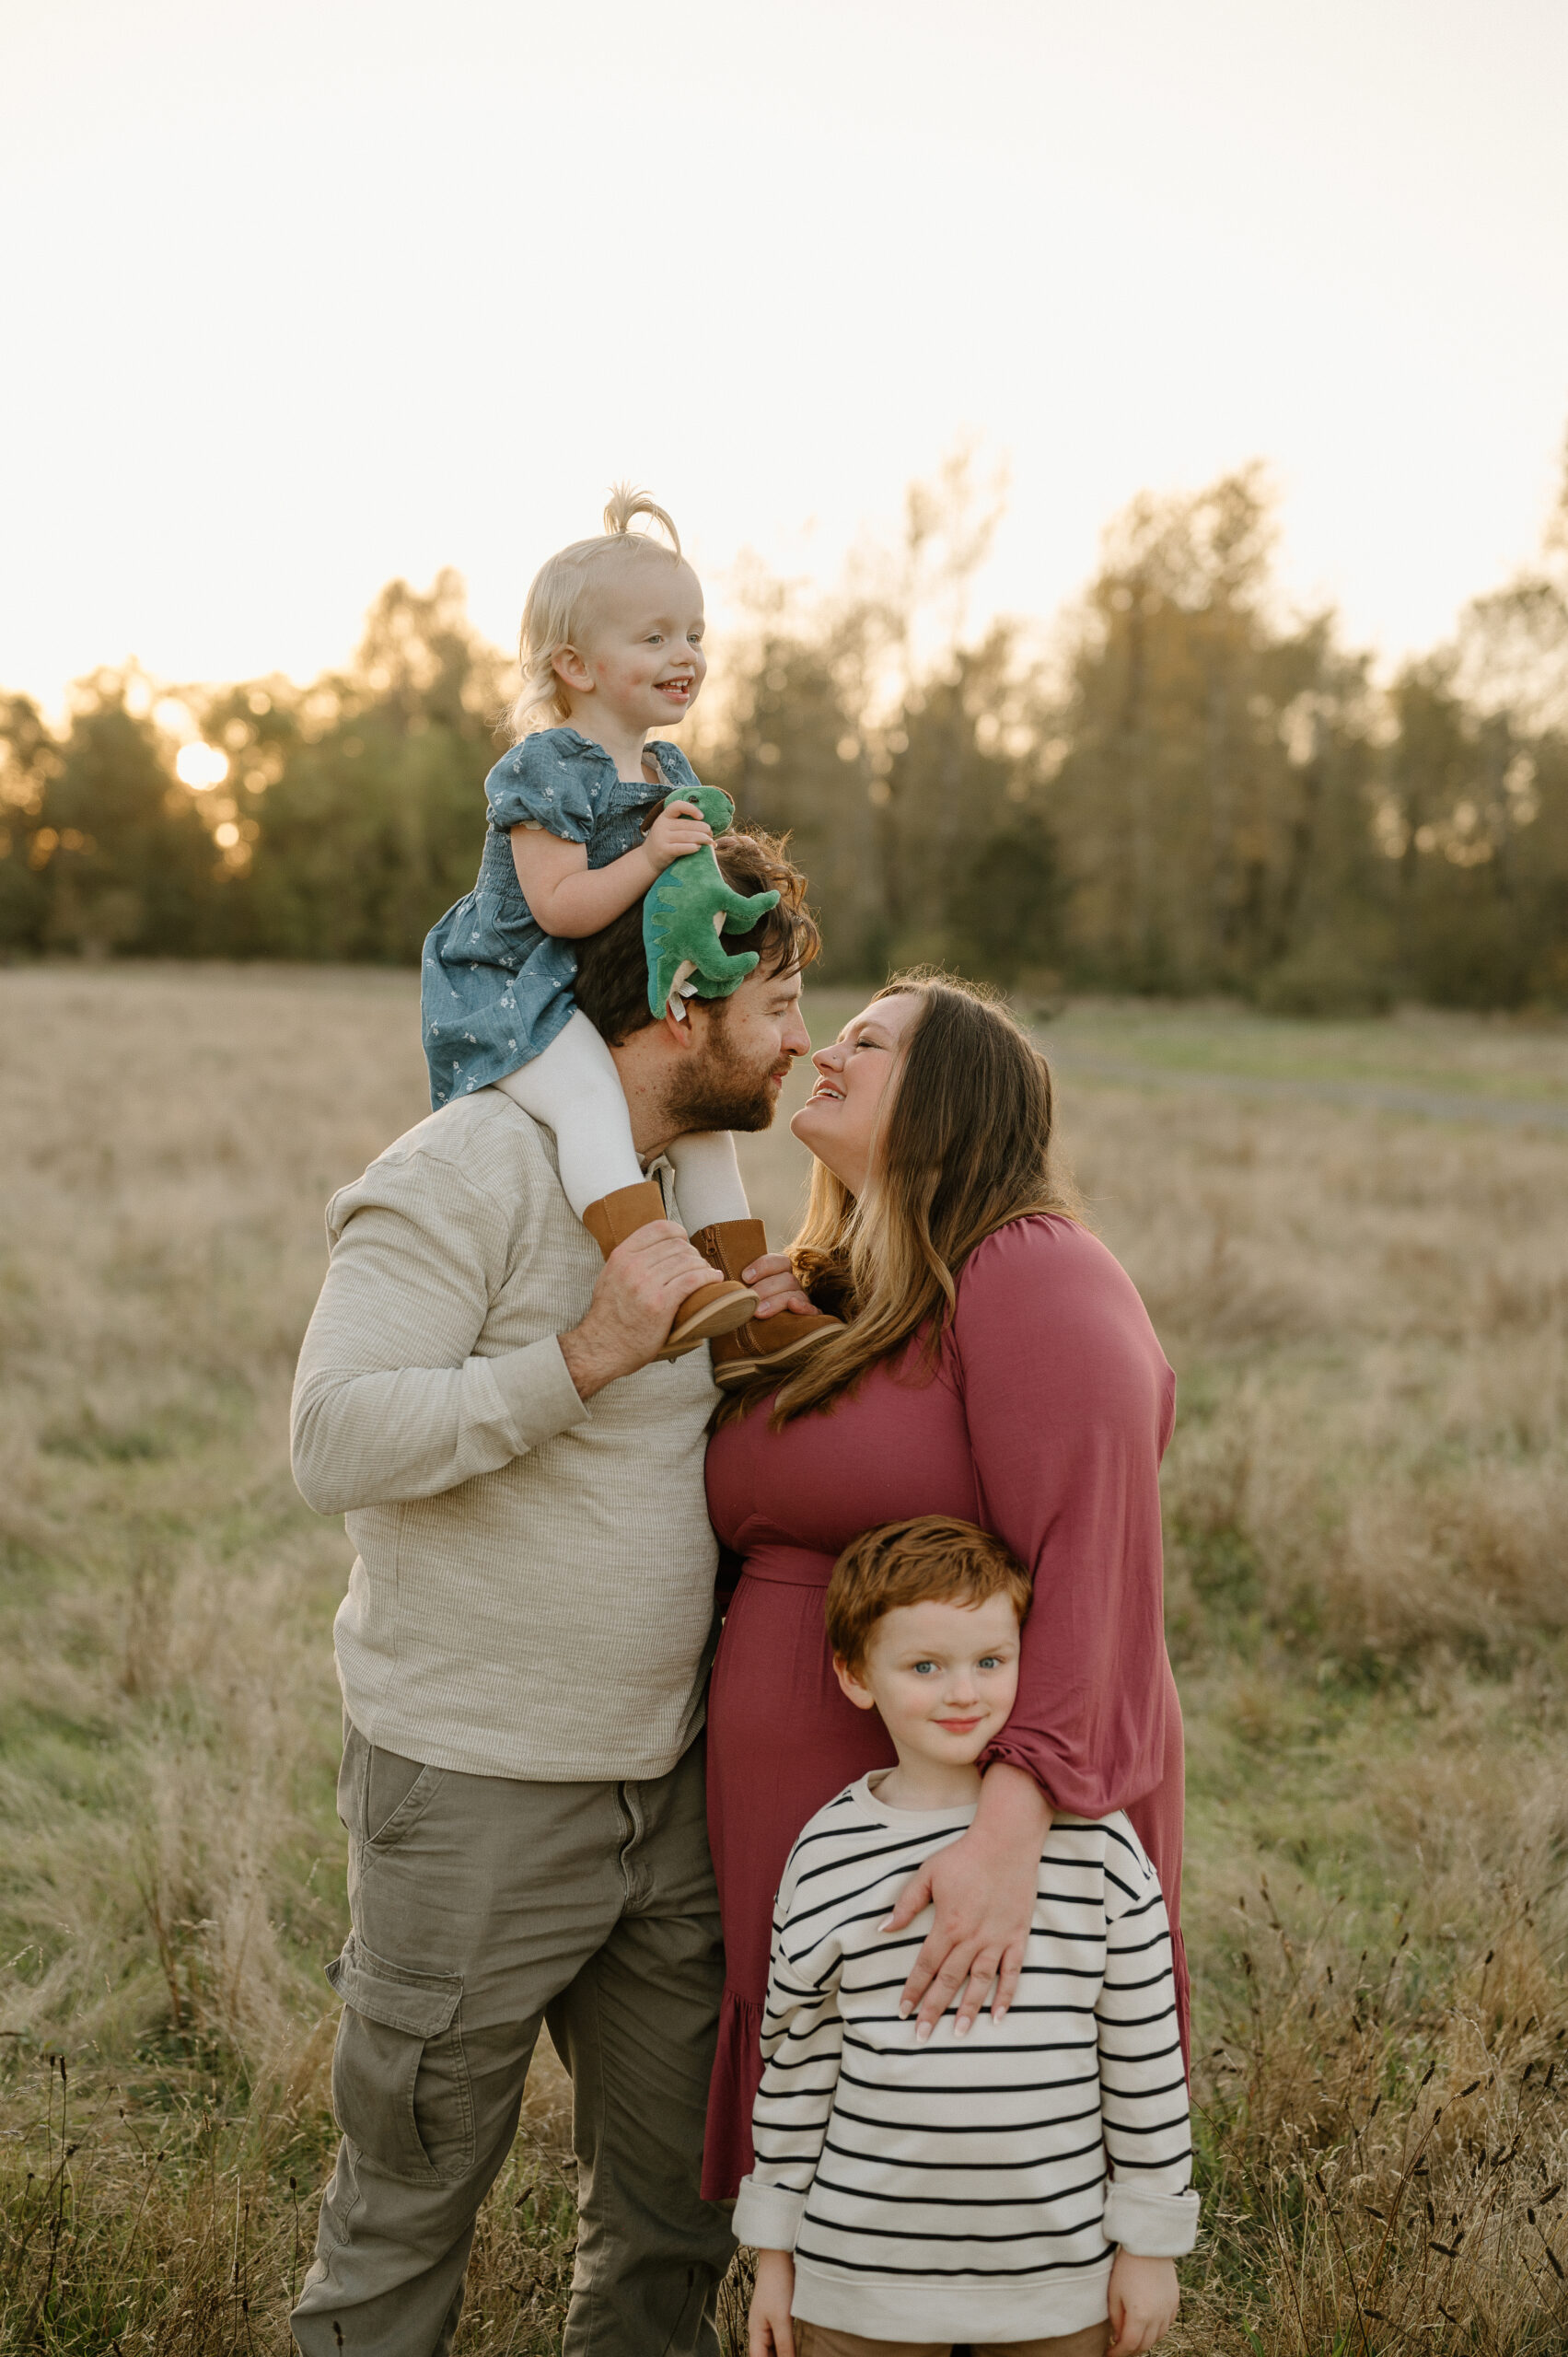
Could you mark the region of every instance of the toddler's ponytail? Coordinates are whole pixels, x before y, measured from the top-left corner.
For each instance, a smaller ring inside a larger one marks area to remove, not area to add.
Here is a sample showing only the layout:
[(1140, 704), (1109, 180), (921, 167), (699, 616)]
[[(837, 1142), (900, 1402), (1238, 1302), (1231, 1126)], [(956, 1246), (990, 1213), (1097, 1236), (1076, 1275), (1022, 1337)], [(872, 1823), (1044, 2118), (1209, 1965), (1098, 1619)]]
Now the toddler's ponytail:
[[(531, 731), (564, 724), (571, 715), (564, 687), (553, 668), (556, 655), (575, 642), (591, 595), (595, 573), (609, 560), (645, 552), (668, 556), (673, 564), (684, 562), (679, 533), (671, 517), (645, 492), (623, 482), (612, 486), (603, 513), (604, 535), (570, 544), (545, 562), (529, 586), (518, 642), (522, 688), (507, 716), (514, 742)], [(632, 520), (639, 516), (648, 517), (668, 537), (669, 548), (662, 549), (650, 534), (632, 531)]]
[(647, 493), (623, 482), (612, 486), (603, 515), (605, 536), (611, 538), (629, 538), (632, 520), (640, 515), (648, 517), (668, 536), (675, 557), (679, 560), (682, 555), (679, 535), (672, 518)]

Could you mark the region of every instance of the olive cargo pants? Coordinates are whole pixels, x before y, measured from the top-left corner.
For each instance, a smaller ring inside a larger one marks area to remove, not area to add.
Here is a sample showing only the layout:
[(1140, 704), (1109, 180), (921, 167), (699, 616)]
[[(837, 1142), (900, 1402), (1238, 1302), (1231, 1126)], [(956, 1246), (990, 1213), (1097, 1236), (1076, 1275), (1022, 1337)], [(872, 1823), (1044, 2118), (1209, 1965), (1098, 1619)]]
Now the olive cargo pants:
[(332, 2064), (333, 2106), (343, 2136), (322, 2204), (316, 2252), (291, 2323), (307, 2357), (445, 2357), (456, 2332), (477, 2210), (509, 2152), (541, 2021), (572, 2076), (581, 2217), (563, 2357), (716, 2357), (715, 2291), (735, 2247), (725, 2212), (698, 2199), (703, 2121), (723, 1973), (718, 1913), (705, 1826), (702, 1741), (665, 1778), (641, 1782), (548, 1783), (476, 1777), (422, 1765), (373, 1747), (350, 1725), (339, 1785), (339, 1811), (350, 1836), (351, 1937), (328, 1974), (345, 2003)]

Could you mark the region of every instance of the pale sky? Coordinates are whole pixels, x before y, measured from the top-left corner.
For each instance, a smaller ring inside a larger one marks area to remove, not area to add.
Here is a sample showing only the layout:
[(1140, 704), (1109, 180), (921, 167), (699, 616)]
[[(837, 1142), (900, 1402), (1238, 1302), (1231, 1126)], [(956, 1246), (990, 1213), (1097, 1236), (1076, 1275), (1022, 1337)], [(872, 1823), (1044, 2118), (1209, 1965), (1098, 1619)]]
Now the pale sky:
[(1013, 469), (1012, 507), (981, 586), (981, 608), (1048, 616), (1090, 575), (1103, 523), (1140, 488), (1187, 489), (1260, 456), (1283, 494), (1283, 575), (1293, 596), (1338, 602), (1349, 638), (1394, 656), (1443, 637), (1465, 599), (1530, 558), (1558, 479), (1568, 387), (1568, 0), (695, 0), (678, 6), (587, 0), (0, 0), (0, 215), (7, 352), (0, 380), (0, 683), (55, 702), (70, 675), (131, 655), (174, 681), (315, 671), (345, 657), (380, 583), (459, 566), (481, 626), (510, 644), (529, 574), (554, 546), (595, 528), (608, 482), (633, 475), (673, 510), (723, 616), (722, 577), (748, 547), (780, 570), (830, 582), (860, 533), (894, 528), (903, 486), (967, 429)]

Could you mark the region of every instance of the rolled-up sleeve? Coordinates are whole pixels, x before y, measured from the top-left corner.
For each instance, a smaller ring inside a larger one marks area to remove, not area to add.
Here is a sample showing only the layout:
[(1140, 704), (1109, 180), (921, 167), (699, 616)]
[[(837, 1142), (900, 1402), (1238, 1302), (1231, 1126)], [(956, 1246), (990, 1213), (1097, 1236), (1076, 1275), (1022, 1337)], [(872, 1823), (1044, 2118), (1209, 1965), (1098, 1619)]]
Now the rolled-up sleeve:
[(1004, 1760), (1027, 1770), (1059, 1810), (1096, 1818), (1151, 1793), (1164, 1775), (1167, 1690), (1158, 1469), (1173, 1420), (1175, 1381), (1135, 1289), (1109, 1251), (1083, 1228), (1060, 1218), (1033, 1218), (1007, 1225), (977, 1248), (963, 1271), (953, 1331), (984, 1522), (1006, 1542), (1033, 1577), (1033, 1605), (1023, 1635), (1018, 1694), (1011, 1719), (981, 1763)]
[(295, 1478), (305, 1501), (319, 1513), (342, 1513), (436, 1495), (498, 1468), (589, 1416), (573, 1384), (554, 1334), (502, 1355), (473, 1353), (507, 1263), (511, 1231), (505, 1213), (454, 1164), (423, 1157), (385, 1158), (335, 1199), (327, 1214), (332, 1258), (302, 1348), (292, 1401), (292, 1452)]

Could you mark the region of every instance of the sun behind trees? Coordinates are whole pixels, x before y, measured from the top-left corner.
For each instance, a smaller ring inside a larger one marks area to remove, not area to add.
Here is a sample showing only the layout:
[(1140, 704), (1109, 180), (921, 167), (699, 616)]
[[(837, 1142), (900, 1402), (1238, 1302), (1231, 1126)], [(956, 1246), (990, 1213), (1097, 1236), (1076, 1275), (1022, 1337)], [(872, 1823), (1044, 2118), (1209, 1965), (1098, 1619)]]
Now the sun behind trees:
[[(859, 562), (840, 594), (810, 608), (772, 579), (754, 577), (686, 743), (703, 773), (732, 794), (744, 819), (792, 832), (825, 928), (828, 976), (860, 979), (924, 957), (1024, 988), (1237, 993), (1280, 1013), (1370, 1012), (1405, 996), (1468, 1007), (1568, 1003), (1568, 482), (1538, 569), (1468, 610), (1455, 642), (1376, 686), (1368, 656), (1340, 644), (1333, 616), (1283, 617), (1271, 580), (1272, 519), (1258, 470), (1233, 474), (1195, 497), (1141, 497), (1108, 531), (1099, 575), (1040, 649), (1018, 623), (967, 634), (964, 601), (1002, 509), (962, 450), (908, 496), (902, 543)], [(459, 578), (448, 570), (423, 595), (396, 581), (377, 598), (354, 664), (302, 690), (281, 679), (166, 693), (138, 674), (100, 671), (77, 686), (68, 729), (56, 738), (25, 697), (0, 698), (0, 951), (414, 961), (426, 927), (470, 879), (509, 666), (469, 624)], [(174, 775), (177, 732), (194, 726), (228, 759), (227, 778), (197, 793)]]

